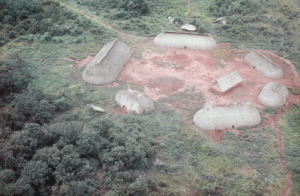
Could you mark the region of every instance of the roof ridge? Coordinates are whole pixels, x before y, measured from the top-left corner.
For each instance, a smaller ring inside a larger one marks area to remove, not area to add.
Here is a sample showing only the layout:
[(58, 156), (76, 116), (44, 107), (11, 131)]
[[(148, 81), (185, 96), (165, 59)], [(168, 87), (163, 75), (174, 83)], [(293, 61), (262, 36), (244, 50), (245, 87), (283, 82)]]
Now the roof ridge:
[(272, 64), (280, 68), (280, 66), (279, 66), (273, 62), (269, 59), (259, 52), (257, 50), (253, 49), (256, 53)]
[(107, 51), (104, 56), (99, 63), (99, 64), (103, 62), (104, 60), (104, 58), (105, 60), (109, 52), (113, 49), (116, 44), (116, 42), (120, 39), (116, 38), (118, 39), (113, 40), (113, 44), (112, 45)]
[(211, 34), (207, 33), (193, 33), (181, 32), (177, 32), (165, 31), (162, 33), (176, 34), (186, 34), (190, 35), (205, 36), (211, 36)]

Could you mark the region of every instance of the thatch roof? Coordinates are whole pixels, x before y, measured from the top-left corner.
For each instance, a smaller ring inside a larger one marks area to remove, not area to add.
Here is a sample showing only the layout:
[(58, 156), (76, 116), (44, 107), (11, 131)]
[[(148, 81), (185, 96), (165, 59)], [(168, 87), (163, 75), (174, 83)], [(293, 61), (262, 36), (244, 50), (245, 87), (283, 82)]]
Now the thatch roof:
[(164, 32), (160, 34), (153, 40), (155, 44), (163, 47), (184, 48), (192, 49), (207, 50), (211, 50), (216, 49), (217, 45), (216, 41), (212, 38), (210, 34), (204, 34), (184, 33), (168, 32)]
[(273, 79), (280, 78), (283, 76), (283, 71), (280, 66), (277, 65), (260, 53), (257, 51), (255, 50), (248, 54), (247, 54), (245, 58), (244, 57), (244, 62), (253, 67), (262, 75), (269, 78), (275, 78)]
[(107, 84), (116, 80), (123, 68), (127, 63), (130, 59), (132, 55), (130, 50), (127, 45), (119, 40), (117, 39), (113, 41), (106, 44), (95, 57), (86, 68), (82, 75), (83, 80), (89, 83), (98, 85), (103, 84)]
[(196, 31), (197, 29), (197, 27), (193, 25), (189, 24), (185, 24), (181, 26), (180, 29), (188, 31)]
[(104, 110), (100, 107), (92, 105), (90, 105), (93, 110), (95, 111), (104, 112)]
[(242, 79), (239, 74), (237, 70), (236, 70), (232, 72), (218, 79), (217, 79), (216, 83), (215, 83), (210, 87), (217, 91), (221, 93), (223, 93), (227, 91), (236, 86), (242, 82)]
[(241, 127), (246, 126), (255, 126), (261, 122), (261, 116), (258, 110), (249, 103), (233, 104), (222, 107), (217, 107), (209, 106), (211, 107), (206, 107), (198, 111), (194, 116), (193, 120), (198, 127), (202, 129), (209, 130), (221, 130)]
[(264, 105), (271, 107), (279, 107), (285, 104), (289, 96), (289, 92), (287, 88), (282, 84), (278, 82), (273, 82), (268, 84), (263, 88), (263, 89), (258, 98), (259, 102), (263, 104)]
[(123, 90), (117, 93), (116, 98), (115, 96), (115, 101), (122, 107), (128, 111), (126, 112), (134, 112), (137, 114), (148, 114), (154, 111), (155, 107), (153, 101), (149, 98), (138, 91), (136, 90), (126, 89), (128, 90)]
[(213, 23), (222, 22), (222, 24), (226, 24), (226, 18), (224, 17), (220, 17), (222, 18), (219, 18), (214, 21), (213, 22)]

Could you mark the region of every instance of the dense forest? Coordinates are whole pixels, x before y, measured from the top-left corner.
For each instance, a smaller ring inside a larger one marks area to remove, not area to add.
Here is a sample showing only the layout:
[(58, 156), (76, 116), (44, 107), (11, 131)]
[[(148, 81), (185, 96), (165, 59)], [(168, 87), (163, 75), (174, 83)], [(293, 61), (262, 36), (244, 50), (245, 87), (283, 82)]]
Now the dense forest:
[[(266, 171), (265, 163), (276, 158), (278, 152), (269, 149), (271, 142), (260, 136), (273, 131), (266, 129), (258, 129), (256, 133), (247, 133), (243, 131), (238, 135), (227, 133), (225, 141), (227, 145), (216, 147), (195, 133), (189, 133), (189, 128), (178, 114), (167, 109), (160, 99), (156, 104), (159, 109), (149, 116), (128, 115), (119, 117), (111, 113), (100, 115), (88, 109), (87, 105), (94, 101), (110, 107), (115, 107), (113, 96), (118, 89), (105, 88), (100, 90), (90, 86), (76, 86), (78, 82), (75, 78), (84, 70), (74, 71), (70, 75), (57, 71), (65, 61), (62, 50), (77, 61), (96, 50), (110, 39), (120, 36), (85, 17), (55, 1), (45, 0), (0, 0), (0, 47), (8, 56), (0, 59), (0, 195), (6, 196), (33, 195), (102, 195), (103, 190), (106, 196), (121, 195), (183, 195), (178, 184), (183, 183), (188, 184), (195, 195), (257, 195), (280, 188), (279, 180), (273, 184), (266, 184), (264, 177), (257, 175)], [(200, 33), (208, 32), (214, 34), (220, 42), (230, 41), (233, 45), (245, 48), (261, 48), (274, 51), (279, 55), (292, 61), (300, 73), (299, 7), (294, 7), (282, 0), (279, 6), (275, 1), (227, 0), (212, 0), (207, 6), (207, 16), (212, 18), (227, 17), (227, 25), (213, 24), (206, 22), (204, 17), (191, 18), (190, 22), (198, 27)], [(69, 2), (88, 10), (118, 29), (126, 32), (144, 35), (159, 34), (162, 24), (166, 28), (170, 26), (157, 22), (173, 14), (177, 25), (172, 25), (173, 30), (184, 23), (184, 16), (174, 9), (186, 1), (177, 4), (159, 0), (62, 0), (62, 2)], [(283, 129), (286, 139), (284, 155), (294, 183), (293, 194), (299, 192), (300, 182), (300, 145), (300, 107), (296, 105), (283, 116), (287, 124)], [(256, 170), (245, 178), (232, 168), (239, 167), (243, 163), (248, 164)], [(197, 94), (199, 107), (204, 105), (203, 94)], [(275, 181), (279, 174), (275, 172), (266, 177)], [(165, 157), (167, 164), (158, 164), (158, 158)], [(171, 99), (176, 100), (184, 95), (177, 93)], [(251, 152), (254, 158), (243, 154), (246, 150)], [(47, 88), (40, 81), (51, 81)], [(272, 16), (273, 9), (278, 10), (278, 15)], [(247, 137), (250, 142), (244, 142), (240, 137)], [(32, 44), (33, 49), (29, 50), (27, 46)], [(54, 78), (58, 75), (66, 80)], [(238, 148), (232, 150), (234, 143)], [(45, 54), (37, 53), (41, 49)], [(262, 148), (265, 154), (260, 154)], [(51, 74), (47, 67), (51, 67)], [(56, 80), (62, 84), (55, 84)], [(185, 97), (192, 96), (186, 93)]]

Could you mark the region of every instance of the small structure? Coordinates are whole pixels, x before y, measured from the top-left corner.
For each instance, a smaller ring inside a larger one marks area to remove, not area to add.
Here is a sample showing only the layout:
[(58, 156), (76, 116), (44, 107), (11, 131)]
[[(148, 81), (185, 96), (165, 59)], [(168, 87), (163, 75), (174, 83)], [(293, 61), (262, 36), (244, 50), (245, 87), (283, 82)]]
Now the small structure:
[(173, 17), (169, 16), (168, 19), (170, 23), (174, 23), (172, 22), (176, 19)]
[(120, 106), (127, 110), (127, 112), (134, 112), (137, 114), (148, 114), (154, 111), (155, 107), (153, 101), (149, 98), (138, 91), (136, 90), (126, 89), (128, 90), (123, 90), (117, 93), (115, 100)]
[(263, 104), (264, 105), (271, 107), (279, 107), (283, 106), (286, 102), (289, 96), (289, 92), (287, 88), (282, 84), (277, 81), (278, 82), (272, 82), (266, 85), (262, 90), (258, 98), (259, 102)]
[(187, 31), (197, 31), (197, 27), (193, 25), (189, 24), (185, 24), (181, 26), (180, 29)]
[(218, 20), (213, 21), (213, 23), (221, 22), (222, 24), (226, 24), (226, 18), (225, 17), (221, 17), (221, 18), (216, 19)]
[(239, 74), (237, 70), (234, 71), (216, 80), (216, 82), (212, 85), (211, 85), (210, 89), (215, 92), (221, 94), (223, 94), (236, 87), (241, 84), (242, 80), (242, 79)]
[(160, 34), (153, 40), (155, 44), (163, 47), (180, 48), (194, 49), (203, 50), (212, 50), (216, 48), (217, 44), (213, 37), (209, 34), (188, 33), (167, 32), (164, 32)]
[(253, 50), (253, 51), (245, 56), (244, 61), (245, 62), (249, 65), (255, 69), (262, 75), (266, 77), (275, 79), (280, 78), (283, 76), (283, 71), (280, 66), (277, 65), (263, 55), (259, 52), (257, 50)]
[(92, 105), (90, 105), (93, 110), (95, 111), (104, 112), (104, 110), (100, 107)]
[(221, 107), (213, 107), (215, 106), (206, 107), (198, 111), (194, 116), (193, 121), (199, 128), (207, 130), (220, 130), (236, 128), (246, 126), (255, 126), (261, 122), (261, 116), (258, 110), (254, 107), (249, 102), (245, 102), (247, 103), (232, 104)]
[(122, 70), (127, 63), (130, 59), (132, 55), (130, 50), (128, 46), (120, 40), (117, 39), (113, 41), (106, 44), (89, 64), (84, 71), (82, 75), (83, 80), (90, 84), (101, 85), (110, 83), (116, 80)]

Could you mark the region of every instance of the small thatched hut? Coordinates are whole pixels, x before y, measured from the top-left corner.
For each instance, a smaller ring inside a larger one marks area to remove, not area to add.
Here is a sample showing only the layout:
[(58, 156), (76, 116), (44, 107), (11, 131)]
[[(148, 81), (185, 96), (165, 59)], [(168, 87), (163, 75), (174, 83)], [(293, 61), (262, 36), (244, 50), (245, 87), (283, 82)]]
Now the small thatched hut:
[(266, 85), (263, 89), (258, 98), (259, 102), (263, 104), (264, 105), (271, 107), (278, 107), (283, 106), (286, 102), (289, 96), (289, 92), (287, 88), (282, 84), (277, 81), (278, 82), (272, 82)]
[(86, 68), (82, 75), (83, 80), (91, 84), (101, 85), (102, 84), (107, 84), (116, 80), (122, 70), (127, 63), (131, 59), (132, 54), (130, 50), (127, 45), (119, 40), (117, 39), (113, 41), (106, 44), (100, 51)]
[(223, 94), (236, 87), (241, 84), (242, 80), (242, 79), (239, 74), (237, 70), (234, 71), (222, 77), (217, 79), (216, 82), (209, 88), (213, 91), (220, 94)]
[(126, 89), (128, 90), (123, 90), (117, 93), (116, 98), (115, 96), (115, 101), (122, 107), (128, 111), (126, 112), (134, 112), (137, 114), (148, 114), (154, 111), (155, 107), (153, 101), (149, 98), (138, 91), (136, 90)]
[(196, 31), (197, 29), (197, 27), (193, 25), (189, 24), (185, 24), (181, 26), (180, 29), (187, 31)]
[(163, 47), (180, 48), (194, 49), (203, 50), (212, 50), (216, 48), (217, 44), (213, 37), (209, 34), (204, 34), (184, 33), (168, 32), (164, 32), (160, 34), (153, 40), (155, 44)]
[(248, 54), (247, 54), (245, 58), (244, 57), (244, 62), (251, 66), (255, 69), (262, 75), (269, 78), (275, 78), (273, 79), (280, 78), (283, 76), (283, 71), (280, 66), (277, 65), (260, 53), (257, 51), (255, 50)]
[(211, 107), (206, 107), (198, 111), (194, 116), (193, 121), (199, 128), (207, 130), (221, 130), (241, 127), (246, 126), (255, 126), (261, 122), (261, 116), (258, 110), (249, 103), (244, 103), (240, 104), (233, 104), (221, 107), (217, 107), (209, 106)]

